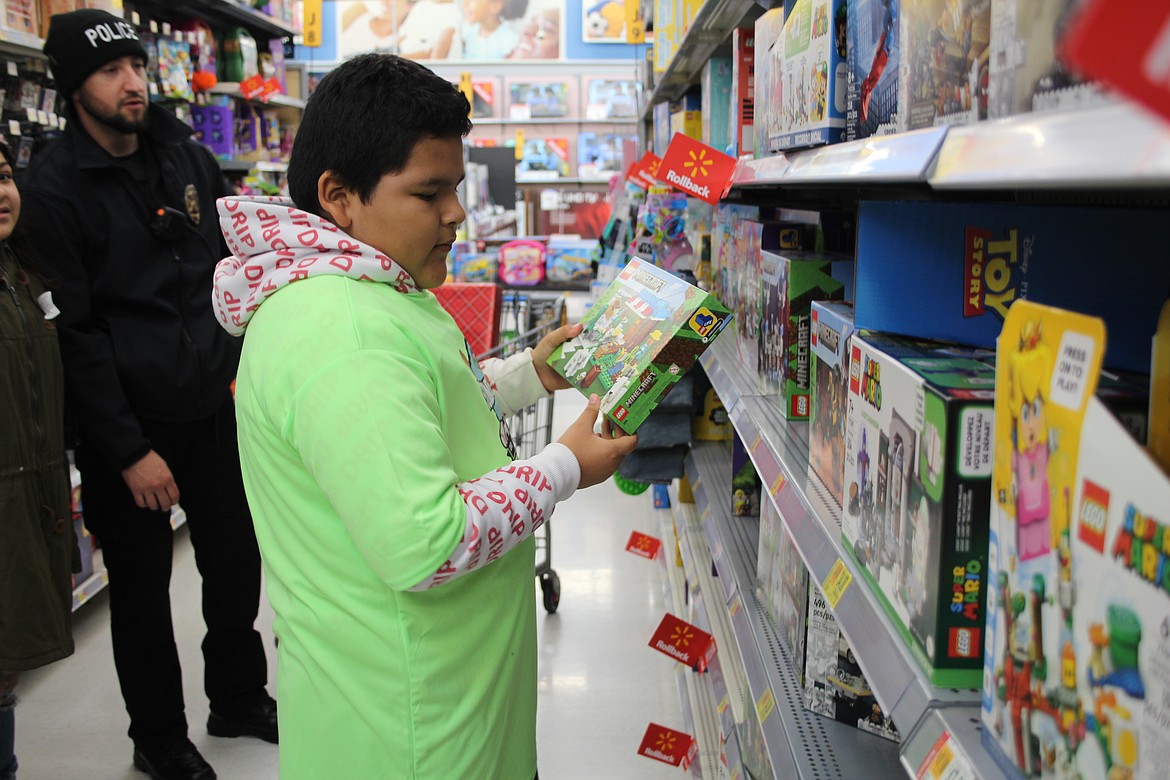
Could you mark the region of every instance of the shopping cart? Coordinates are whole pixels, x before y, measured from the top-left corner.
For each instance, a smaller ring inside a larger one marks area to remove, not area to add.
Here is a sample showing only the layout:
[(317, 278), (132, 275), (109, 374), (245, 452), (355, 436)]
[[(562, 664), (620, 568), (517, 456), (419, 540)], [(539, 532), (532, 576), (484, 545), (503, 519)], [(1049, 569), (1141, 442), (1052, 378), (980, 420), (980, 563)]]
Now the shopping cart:
[[(501, 311), (500, 344), (478, 356), (478, 360), (494, 357), (504, 358), (537, 345), (544, 336), (566, 322), (566, 310), (563, 296), (530, 292), (520, 292), (509, 290), (504, 293)], [(526, 459), (535, 455), (551, 442), (554, 396), (551, 395), (507, 418), (518, 459)], [(551, 564), (551, 526), (546, 522), (535, 532), (536, 546), (536, 564), (535, 575), (542, 589), (544, 609), (549, 613), (555, 613), (559, 605), (561, 588), (559, 578)]]

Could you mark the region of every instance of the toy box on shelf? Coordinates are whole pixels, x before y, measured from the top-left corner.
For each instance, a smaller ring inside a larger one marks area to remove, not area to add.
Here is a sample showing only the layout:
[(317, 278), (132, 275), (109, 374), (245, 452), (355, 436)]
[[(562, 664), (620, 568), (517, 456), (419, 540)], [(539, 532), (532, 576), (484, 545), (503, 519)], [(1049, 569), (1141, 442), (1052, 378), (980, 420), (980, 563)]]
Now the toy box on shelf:
[(991, 10), (991, 0), (902, 0), (900, 4), (900, 59), (899, 115), (908, 130), (941, 125), (972, 124), (986, 117)]
[(516, 166), (516, 182), (547, 181), (570, 177), (570, 139), (565, 137), (529, 137), (524, 140), (523, 146), (518, 155)]
[(639, 83), (633, 80), (614, 76), (610, 77), (590, 77), (585, 80), (582, 115), (589, 120), (632, 119), (637, 117), (639, 102)]
[(677, 107), (672, 107), (670, 122), (670, 129), (671, 139), (677, 132), (697, 140), (701, 139), (702, 127), (701, 94), (697, 92), (688, 92), (678, 102)]
[(779, 137), (782, 128), (783, 90), (784, 16), (782, 6), (768, 10), (755, 20), (753, 44), (754, 52), (754, 88), (753, 97), (756, 108), (754, 118), (754, 148), (758, 156), (768, 155), (770, 149), (769, 138), (773, 136)]
[(900, 741), (900, 736), (889, 717), (885, 715), (877, 701), (822, 592), (815, 582), (809, 579), (806, 646), (803, 673), (806, 709), (839, 722), (847, 724), (892, 741)]
[(579, 178), (600, 181), (608, 181), (613, 175), (620, 174), (623, 169), (623, 143), (628, 140), (636, 143), (636, 136), (610, 132), (601, 133), (595, 132), (581, 132), (578, 137), (578, 162), (577, 169)]
[(1085, 81), (1065, 66), (1057, 52), (1059, 40), (1077, 8), (1080, 0), (996, 0), (993, 4), (990, 44), (990, 76), (988, 100), (988, 116), (998, 118), (1034, 111), (1075, 109), (1105, 102), (1107, 93), (1097, 84)]
[(736, 154), (740, 156), (753, 154), (755, 150), (754, 105), (754, 70), (755, 66), (754, 43), (754, 30), (750, 28), (735, 28), (732, 32), (732, 115), (733, 119), (732, 138)]
[(4, 0), (0, 5), (3, 14), (0, 18), (0, 26), (4, 29), (33, 36), (37, 34), (39, 27), (37, 1), (33, 0)]
[(663, 397), (692, 366), (730, 319), (730, 313), (710, 294), (657, 267), (636, 258), (632, 259), (582, 319), (583, 333), (556, 348), (548, 362), (574, 386), (586, 394), (596, 393), (602, 397), (601, 409), (615, 425), (632, 434)]
[(811, 370), (809, 444), (809, 468), (826, 486), (838, 505), (844, 505), (844, 490), (843, 483), (846, 417), (850, 361), (849, 343), (853, 330), (853, 314), (852, 303), (841, 301), (816, 301), (812, 304), (811, 315), (810, 341), (813, 365)]
[(571, 116), (572, 108), (576, 106), (577, 100), (573, 82), (563, 79), (520, 79), (510, 78), (505, 82), (509, 97), (508, 106), (508, 118), (514, 120), (523, 120), (539, 118), (566, 118)]
[(990, 493), (994, 367), (973, 350), (858, 330), (851, 338), (844, 473), (846, 500), (842, 518), (842, 539), (904, 639), (934, 684), (955, 687), (976, 687), (980, 681), (981, 637), (985, 617), (987, 528)]
[(731, 497), (732, 517), (755, 517), (760, 515), (760, 505), (762, 496), (760, 478), (745, 446), (737, 432), (732, 437), (731, 462)]
[(773, 502), (765, 498), (760, 508), (760, 530), (757, 569), (757, 578), (761, 602), (770, 616), (780, 637), (784, 640), (797, 667), (798, 679), (802, 679), (807, 622), (808, 572), (787, 528)]
[[(1111, 336), (1105, 359), (1106, 366), (1145, 373), (1149, 371), (1149, 346), (1162, 304), (1170, 292), (1170, 263), (1163, 262), (1170, 239), (1170, 223), (1160, 209), (1055, 207), (1012, 204), (863, 202), (859, 205), (855, 321), (858, 329), (873, 329), (994, 348), (1007, 308), (1020, 297), (1104, 317)], [(913, 305), (890, 305), (890, 301), (903, 301), (912, 290)]]
[(499, 330), (502, 289), (494, 283), (470, 283), (450, 282), (432, 290), (440, 303), (453, 318), (470, 345), (473, 354), (480, 355), (495, 347), (499, 341)]
[(458, 84), (472, 105), (472, 119), (502, 118), (503, 112), (503, 97), (501, 83), (498, 78), (468, 78), (466, 82)]
[(899, 86), (899, 38), (898, 9), (903, 0), (850, 0), (848, 17), (846, 141), (895, 133), (902, 129), (898, 112)]
[(768, 147), (769, 151), (781, 151), (838, 142), (843, 139), (845, 130), (846, 74), (846, 0), (796, 0), (785, 17), (782, 74), (783, 81), (780, 131), (778, 135), (769, 132)]
[(994, 493), (988, 574), (990, 583), (982, 714), (986, 741), (994, 744), (993, 752), (1016, 776), (1090, 780), (1122, 777), (1143, 780), (1165, 777), (1170, 747), (1170, 648), (1170, 557), (1166, 543), (1170, 486), (1166, 475), (1092, 392), (1106, 343), (1102, 321), (1024, 301), (1009, 310), (998, 352)]
[(814, 300), (842, 300), (845, 286), (831, 275), (834, 258), (803, 252), (781, 252), (761, 250), (761, 296), (762, 313), (757, 340), (758, 349), (757, 370), (766, 392), (773, 392), (772, 380), (777, 378), (783, 412), (787, 419), (808, 419), (810, 411), (810, 340), (811, 307)]
[(701, 109), (702, 123), (701, 142), (719, 151), (726, 151), (731, 142), (732, 118), (731, 110), (732, 74), (732, 66), (731, 59), (726, 57), (711, 57), (703, 66), (701, 78)]

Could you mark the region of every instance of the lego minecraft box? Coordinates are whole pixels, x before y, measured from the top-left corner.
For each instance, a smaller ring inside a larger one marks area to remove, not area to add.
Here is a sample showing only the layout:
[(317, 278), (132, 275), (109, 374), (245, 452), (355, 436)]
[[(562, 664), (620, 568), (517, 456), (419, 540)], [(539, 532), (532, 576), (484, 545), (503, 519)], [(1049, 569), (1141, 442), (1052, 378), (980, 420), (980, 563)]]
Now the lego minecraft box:
[(898, 8), (903, 0), (853, 0), (849, 5), (847, 63), (846, 140), (854, 140), (871, 136), (892, 134), (901, 130), (898, 111), (899, 79), (899, 39)]
[(812, 359), (810, 395), (809, 462), (810, 471), (817, 475), (839, 505), (844, 504), (843, 489), (844, 444), (846, 420), (846, 397), (848, 386), (850, 352), (848, 348), (853, 330), (853, 311), (851, 302), (814, 301), (811, 311), (810, 342)]
[(1170, 222), (1159, 208), (1092, 208), (981, 203), (919, 203), (863, 201), (858, 208), (855, 327), (972, 345), (993, 349), (1010, 306), (1023, 298), (1104, 318), (1110, 336), (1104, 363), (1110, 368), (1149, 373), (1151, 343), (1161, 307), (1170, 294), (1170, 263), (1164, 262), (1170, 239)]
[(1010, 775), (1052, 779), (1128, 778), (1146, 780), (1165, 777), (1170, 738), (1170, 480), (1094, 393), (1105, 345), (1105, 328), (1100, 320), (1024, 301), (1009, 312), (997, 355), (994, 477), (988, 569), (989, 584), (982, 708), (985, 741)]
[(934, 684), (949, 687), (978, 687), (981, 678), (983, 625), (985, 617), (987, 534), (992, 460), (994, 367), (978, 353), (958, 347), (856, 330), (850, 344), (844, 471), (846, 498), (842, 514), (842, 540), (913, 654)]
[(905, 128), (910, 130), (934, 126), (972, 124), (986, 117), (991, 13), (991, 0), (901, 0), (900, 4), (899, 117)]
[(730, 321), (731, 315), (712, 295), (649, 263), (636, 258), (627, 265), (581, 320), (585, 328), (578, 336), (557, 347), (547, 362), (585, 395), (595, 393), (602, 397), (601, 410), (614, 425), (632, 434), (682, 376), (692, 368), (699, 356)]

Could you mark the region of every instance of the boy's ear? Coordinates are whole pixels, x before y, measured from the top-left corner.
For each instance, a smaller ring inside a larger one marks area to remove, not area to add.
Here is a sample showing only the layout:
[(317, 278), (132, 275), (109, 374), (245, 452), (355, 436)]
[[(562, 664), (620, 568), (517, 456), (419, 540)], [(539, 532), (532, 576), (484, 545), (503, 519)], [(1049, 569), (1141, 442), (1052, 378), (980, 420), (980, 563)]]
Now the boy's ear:
[(334, 172), (327, 170), (320, 175), (317, 185), (317, 196), (320, 206), (334, 224), (343, 230), (348, 230), (353, 221), (352, 209), (356, 204), (356, 194), (349, 189)]

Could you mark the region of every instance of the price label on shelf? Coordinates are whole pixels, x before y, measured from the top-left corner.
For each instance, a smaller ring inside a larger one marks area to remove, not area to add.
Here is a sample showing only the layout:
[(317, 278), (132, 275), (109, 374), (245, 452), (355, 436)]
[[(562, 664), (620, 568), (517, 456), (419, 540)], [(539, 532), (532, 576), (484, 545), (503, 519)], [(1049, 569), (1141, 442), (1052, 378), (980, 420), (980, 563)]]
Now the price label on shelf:
[(951, 739), (949, 732), (944, 732), (938, 739), (919, 768), (916, 776), (917, 780), (975, 780), (975, 774), (968, 760), (961, 754), (956, 751)]
[(750, 450), (753, 453), (760, 447), (763, 439), (762, 434), (758, 432), (752, 443)]
[(49, 117), (48, 112), (39, 109), (36, 113), (36, 120), (38, 124), (45, 126), (49, 125)]
[(852, 576), (845, 566), (844, 562), (839, 557), (821, 584), (821, 588), (826, 601), (832, 609), (835, 609), (844, 593), (852, 581)]
[(21, 136), (21, 126), (19, 121), (15, 120), (9, 120), (9, 134), (15, 136)]
[(17, 63), (13, 61), (9, 61), (7, 64), (7, 72), (9, 76), (14, 77), (19, 77), (19, 72)]
[(733, 618), (739, 613), (743, 606), (741, 597), (737, 594), (736, 594), (728, 605), (729, 616)]
[(767, 718), (774, 710), (776, 705), (774, 696), (770, 687), (768, 687), (756, 703), (757, 713), (760, 723), (763, 724)]
[(774, 497), (776, 497), (782, 489), (786, 483), (786, 478), (783, 472), (779, 472), (770, 487), (770, 494)]

